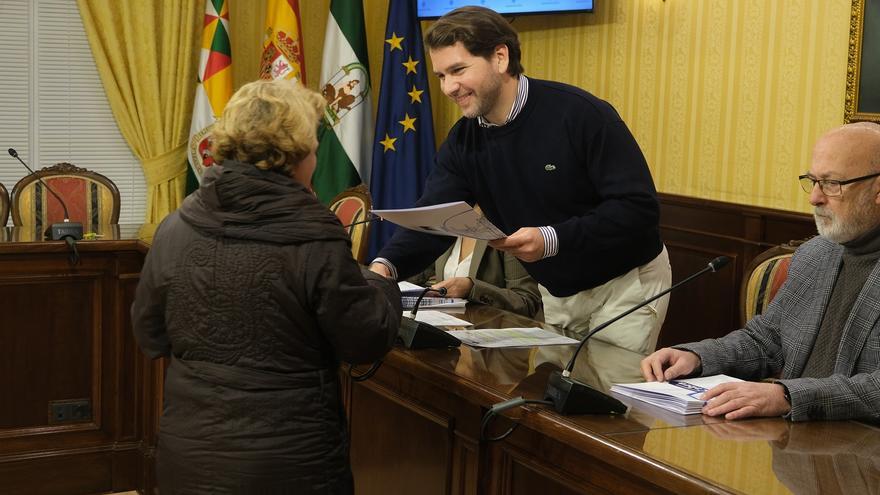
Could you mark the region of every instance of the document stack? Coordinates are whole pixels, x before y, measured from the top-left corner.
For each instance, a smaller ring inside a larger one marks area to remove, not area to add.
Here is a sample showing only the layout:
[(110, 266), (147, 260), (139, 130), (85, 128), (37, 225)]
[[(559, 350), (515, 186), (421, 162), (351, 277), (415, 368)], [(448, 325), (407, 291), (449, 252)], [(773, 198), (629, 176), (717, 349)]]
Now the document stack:
[(676, 413), (687, 415), (700, 413), (706, 402), (700, 398), (704, 393), (713, 387), (722, 383), (739, 381), (743, 380), (725, 375), (713, 375), (715, 376), (673, 380), (666, 382), (655, 382), (616, 384), (611, 387), (611, 392), (637, 399)]

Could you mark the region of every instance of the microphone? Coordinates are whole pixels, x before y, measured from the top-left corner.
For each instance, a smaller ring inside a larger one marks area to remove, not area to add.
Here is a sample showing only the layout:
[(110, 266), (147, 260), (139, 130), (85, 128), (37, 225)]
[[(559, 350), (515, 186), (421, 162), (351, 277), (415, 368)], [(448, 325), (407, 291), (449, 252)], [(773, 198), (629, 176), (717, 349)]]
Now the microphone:
[(352, 222), (346, 225), (343, 225), (343, 228), (346, 229), (352, 226), (371, 222), (374, 220), (378, 219), (379, 221), (383, 220), (382, 218), (377, 216), (370, 213), (368, 217), (363, 220)]
[(563, 371), (558, 371), (551, 373), (545, 391), (544, 398), (551, 401), (556, 411), (562, 414), (599, 414), (622, 413), (626, 412), (626, 406), (618, 400), (570, 377), (578, 354), (590, 337), (626, 316), (707, 272), (715, 272), (727, 265), (731, 259), (725, 256), (720, 256), (709, 262), (706, 267), (690, 276), (596, 327), (583, 338)]
[(77, 222), (71, 222), (66, 204), (59, 195), (30, 168), (19, 156), (17, 152), (14, 148), (8, 148), (9, 155), (17, 159), (28, 171), (31, 175), (35, 175), (37, 181), (51, 193), (56, 198), (63, 208), (64, 214), (63, 223), (53, 223), (46, 231), (45, 236), (53, 240), (61, 240), (69, 238), (75, 240), (79, 240), (83, 238), (83, 227), (81, 223)]
[(446, 295), (447, 289), (443, 288), (436, 290), (429, 287), (424, 289), (418, 297), (409, 316), (403, 316), (401, 322), (398, 334), (398, 338), (404, 347), (411, 349), (422, 349), (460, 347), (461, 341), (450, 333), (424, 322), (417, 321), (415, 318), (421, 302), (425, 295), (432, 290), (440, 293), (441, 297)]

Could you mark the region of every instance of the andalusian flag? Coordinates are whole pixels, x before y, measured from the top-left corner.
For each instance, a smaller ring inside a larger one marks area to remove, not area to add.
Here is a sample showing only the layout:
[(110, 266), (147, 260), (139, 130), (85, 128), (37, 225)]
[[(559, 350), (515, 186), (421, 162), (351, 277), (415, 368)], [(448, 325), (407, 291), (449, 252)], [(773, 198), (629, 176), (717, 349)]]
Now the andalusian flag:
[(263, 50), (260, 66), (260, 79), (291, 79), (306, 83), (305, 67), (300, 23), (298, 0), (268, 0), (263, 43)]
[(210, 130), (216, 120), (222, 113), (232, 93), (231, 50), (229, 35), (229, 21), (228, 0), (206, 0), (198, 85), (196, 91), (188, 148), (188, 158), (192, 175), (187, 182), (187, 194), (197, 188), (205, 169), (214, 163), (210, 153)]
[(322, 94), (327, 101), (320, 137), (317, 168), (313, 178), (313, 185), (319, 200), (326, 204), (342, 190), (362, 182), (369, 183), (373, 135), (373, 120), (370, 96), (370, 83), (362, 0), (331, 0), (324, 47), (320, 86)]

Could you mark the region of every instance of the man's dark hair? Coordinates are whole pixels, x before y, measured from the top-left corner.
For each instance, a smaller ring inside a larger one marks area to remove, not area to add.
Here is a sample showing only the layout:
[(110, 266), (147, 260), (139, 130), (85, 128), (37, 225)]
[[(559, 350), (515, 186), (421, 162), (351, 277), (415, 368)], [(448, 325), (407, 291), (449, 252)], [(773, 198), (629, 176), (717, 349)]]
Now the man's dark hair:
[(509, 61), (507, 73), (515, 77), (524, 71), (520, 61), (521, 51), (517, 33), (501, 15), (491, 9), (475, 6), (464, 6), (449, 12), (440, 18), (427, 29), (425, 36), (425, 44), (432, 50), (452, 46), (459, 41), (473, 55), (490, 59), (496, 46), (503, 44), (508, 47)]

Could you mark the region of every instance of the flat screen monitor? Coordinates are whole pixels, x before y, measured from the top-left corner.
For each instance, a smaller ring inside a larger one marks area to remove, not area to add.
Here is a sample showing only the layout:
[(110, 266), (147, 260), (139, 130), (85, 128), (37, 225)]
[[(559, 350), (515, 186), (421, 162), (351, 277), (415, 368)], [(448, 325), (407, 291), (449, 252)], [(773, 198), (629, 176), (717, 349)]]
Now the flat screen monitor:
[(417, 0), (418, 18), (423, 19), (435, 19), (456, 8), (467, 5), (477, 5), (489, 8), (501, 14), (507, 15), (518, 14), (543, 14), (581, 12), (593, 12), (594, 0)]

